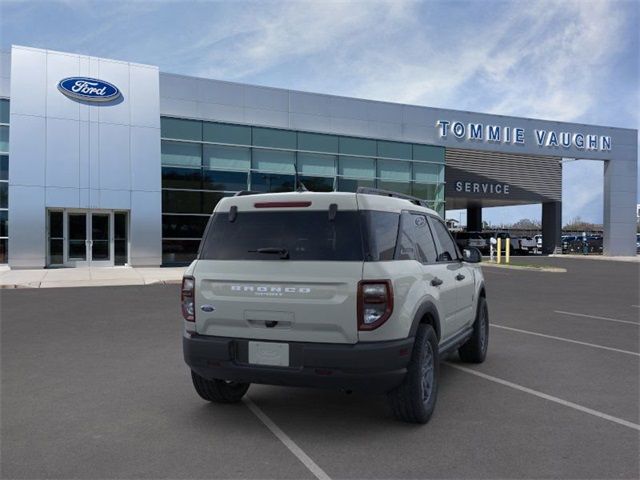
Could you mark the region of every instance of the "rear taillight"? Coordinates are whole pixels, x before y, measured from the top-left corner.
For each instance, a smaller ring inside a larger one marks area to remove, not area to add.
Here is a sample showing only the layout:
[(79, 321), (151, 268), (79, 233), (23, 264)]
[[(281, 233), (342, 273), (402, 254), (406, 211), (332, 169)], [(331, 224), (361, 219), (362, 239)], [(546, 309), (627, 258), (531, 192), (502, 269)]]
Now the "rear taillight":
[(181, 294), (181, 306), (183, 318), (187, 321), (191, 322), (195, 322), (195, 279), (189, 276), (185, 276), (182, 281)]
[(387, 280), (369, 280), (359, 282), (358, 287), (358, 330), (373, 330), (379, 327), (391, 316), (393, 309), (393, 293), (391, 281)]

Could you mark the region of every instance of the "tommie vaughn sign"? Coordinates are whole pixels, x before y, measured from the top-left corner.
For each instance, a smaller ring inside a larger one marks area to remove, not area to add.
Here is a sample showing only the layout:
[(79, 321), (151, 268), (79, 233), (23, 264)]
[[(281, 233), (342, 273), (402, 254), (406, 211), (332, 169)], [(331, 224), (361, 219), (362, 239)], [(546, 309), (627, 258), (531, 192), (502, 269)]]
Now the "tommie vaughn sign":
[(115, 100), (121, 96), (120, 90), (114, 85), (108, 82), (94, 78), (82, 77), (69, 77), (61, 80), (58, 84), (58, 88), (65, 96), (76, 99), (92, 102), (107, 102)]
[[(526, 132), (524, 128), (498, 125), (491, 125), (479, 123), (465, 123), (457, 121), (437, 120), (436, 125), (440, 138), (446, 139), (450, 134), (458, 139), (469, 141), (521, 145), (525, 144)], [(587, 134), (580, 132), (558, 132), (551, 130), (534, 129), (534, 139), (539, 147), (552, 148), (558, 147), (583, 149), (597, 151), (610, 151), (612, 143), (610, 136)]]

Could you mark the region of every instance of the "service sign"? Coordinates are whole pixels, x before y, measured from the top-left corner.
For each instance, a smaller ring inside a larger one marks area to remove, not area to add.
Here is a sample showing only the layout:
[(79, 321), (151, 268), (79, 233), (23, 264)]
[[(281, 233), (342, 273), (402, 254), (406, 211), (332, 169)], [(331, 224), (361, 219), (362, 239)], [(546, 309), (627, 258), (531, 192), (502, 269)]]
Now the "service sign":
[(69, 77), (61, 80), (58, 84), (58, 89), (66, 96), (70, 98), (92, 102), (108, 102), (118, 99), (121, 95), (120, 90), (114, 85), (108, 82), (94, 78), (84, 77)]

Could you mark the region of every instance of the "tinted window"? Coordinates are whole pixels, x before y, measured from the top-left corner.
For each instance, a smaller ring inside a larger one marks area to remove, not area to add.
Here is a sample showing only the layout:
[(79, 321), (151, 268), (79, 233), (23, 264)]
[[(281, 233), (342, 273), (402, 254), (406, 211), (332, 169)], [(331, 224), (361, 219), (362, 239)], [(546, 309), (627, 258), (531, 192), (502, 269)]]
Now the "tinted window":
[(399, 214), (391, 212), (367, 211), (361, 212), (365, 242), (365, 257), (367, 261), (376, 261), (393, 260), (396, 247), (396, 241), (398, 233)]
[(203, 189), (226, 191), (238, 191), (247, 189), (247, 173), (243, 172), (228, 172), (213, 170), (204, 170), (203, 175)]
[(183, 238), (200, 239), (203, 235), (209, 216), (171, 215), (163, 215), (162, 220), (162, 236), (169, 238)]
[(0, 180), (8, 180), (8, 156), (4, 155), (0, 155)]
[(339, 211), (333, 221), (329, 220), (327, 211), (288, 211), (266, 212), (238, 212), (235, 221), (230, 222), (228, 213), (215, 214), (202, 246), (201, 258), (213, 260), (280, 260), (281, 254), (259, 253), (254, 250), (265, 248), (285, 249), (288, 253), (291, 260), (363, 261), (362, 243), (357, 211)]
[(436, 251), (433, 239), (427, 223), (427, 218), (423, 215), (403, 213), (399, 237), (399, 247), (396, 256), (397, 260), (416, 260), (422, 263), (431, 263), (436, 261)]
[(456, 245), (444, 224), (440, 221), (430, 217), (429, 221), (433, 233), (439, 244), (437, 261), (443, 262), (455, 260), (458, 258)]
[(251, 172), (251, 190), (259, 192), (286, 192), (295, 190), (295, 179), (294, 175), (267, 174), (268, 173)]
[(334, 190), (334, 182), (333, 177), (313, 177), (300, 175), (298, 178), (299, 182), (301, 182), (307, 190), (311, 191), (320, 192), (329, 192)]
[(202, 170), (197, 168), (162, 167), (162, 184), (163, 188), (199, 189), (202, 189)]
[(163, 264), (182, 264), (189, 263), (195, 259), (200, 241), (198, 240), (162, 240), (162, 254)]

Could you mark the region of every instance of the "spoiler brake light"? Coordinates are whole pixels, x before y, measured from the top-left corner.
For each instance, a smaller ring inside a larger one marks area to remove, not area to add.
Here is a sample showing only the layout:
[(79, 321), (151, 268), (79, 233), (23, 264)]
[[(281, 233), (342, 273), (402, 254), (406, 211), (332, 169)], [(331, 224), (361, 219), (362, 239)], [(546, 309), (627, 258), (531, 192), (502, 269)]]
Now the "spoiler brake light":
[(273, 202), (258, 202), (254, 203), (254, 208), (291, 208), (308, 207), (313, 203), (310, 201), (293, 201), (289, 202), (283, 201), (275, 201)]

